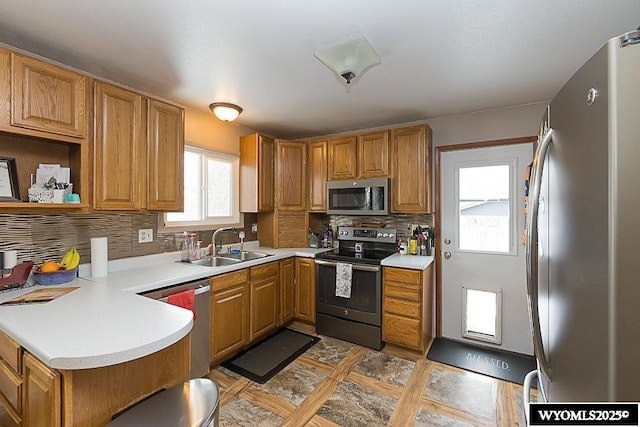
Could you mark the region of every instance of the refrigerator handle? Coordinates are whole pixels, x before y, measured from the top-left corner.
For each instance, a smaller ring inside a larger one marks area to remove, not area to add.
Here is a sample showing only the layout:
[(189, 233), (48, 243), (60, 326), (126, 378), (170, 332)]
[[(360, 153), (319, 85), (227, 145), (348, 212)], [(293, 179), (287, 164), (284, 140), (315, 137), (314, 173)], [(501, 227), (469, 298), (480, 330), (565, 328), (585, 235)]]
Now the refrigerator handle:
[(547, 152), (552, 141), (553, 129), (549, 128), (542, 137), (535, 155), (531, 175), (530, 186), (530, 200), (529, 213), (530, 219), (527, 225), (526, 252), (527, 288), (529, 307), (529, 313), (534, 349), (534, 353), (538, 359), (539, 367), (547, 378), (551, 381), (551, 369), (546, 358), (543, 347), (540, 326), (538, 302), (538, 224), (539, 199), (541, 189), (542, 173)]
[(531, 395), (531, 385), (533, 380), (538, 376), (538, 370), (533, 370), (526, 375), (524, 379), (523, 386), (523, 407), (525, 414), (525, 418), (528, 426), (530, 422), (529, 417), (529, 407)]

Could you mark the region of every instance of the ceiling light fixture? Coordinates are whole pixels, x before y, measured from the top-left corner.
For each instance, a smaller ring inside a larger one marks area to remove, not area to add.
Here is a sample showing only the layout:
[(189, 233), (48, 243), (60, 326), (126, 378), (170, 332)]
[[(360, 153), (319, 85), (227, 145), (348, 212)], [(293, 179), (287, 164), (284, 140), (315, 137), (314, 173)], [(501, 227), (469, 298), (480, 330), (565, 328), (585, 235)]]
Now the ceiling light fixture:
[(209, 105), (209, 107), (211, 110), (220, 120), (229, 122), (235, 120), (243, 110), (242, 108), (236, 105), (231, 103), (221, 102), (216, 102)]
[(317, 50), (313, 55), (338, 75), (345, 79), (348, 85), (354, 79), (362, 74), (365, 70), (381, 63), (381, 58), (365, 38), (362, 36), (359, 38), (337, 45)]

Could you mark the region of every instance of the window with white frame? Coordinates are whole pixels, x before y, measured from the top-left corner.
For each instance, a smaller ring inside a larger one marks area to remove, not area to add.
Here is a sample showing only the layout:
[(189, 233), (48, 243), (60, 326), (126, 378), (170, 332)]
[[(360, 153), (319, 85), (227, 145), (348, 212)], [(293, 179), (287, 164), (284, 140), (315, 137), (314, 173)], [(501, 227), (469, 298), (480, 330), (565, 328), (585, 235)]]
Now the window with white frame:
[(164, 214), (164, 222), (165, 228), (176, 227), (188, 227), (194, 229), (200, 226), (215, 226), (213, 228), (225, 225), (240, 225), (239, 200), (239, 157), (185, 146), (184, 157), (184, 212)]

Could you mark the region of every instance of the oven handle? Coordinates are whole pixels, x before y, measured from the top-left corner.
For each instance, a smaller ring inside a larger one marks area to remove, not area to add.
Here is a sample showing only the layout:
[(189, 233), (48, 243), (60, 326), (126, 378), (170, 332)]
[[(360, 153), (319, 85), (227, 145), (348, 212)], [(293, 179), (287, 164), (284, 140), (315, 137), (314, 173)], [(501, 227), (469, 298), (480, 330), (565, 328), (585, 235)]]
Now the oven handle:
[[(377, 266), (370, 266), (361, 264), (357, 264), (349, 263), (352, 265), (352, 269), (355, 270), (362, 271), (375, 272), (379, 272), (381, 267)], [(319, 265), (323, 265), (332, 267), (336, 267), (337, 263), (335, 262), (320, 260), (315, 259), (315, 263)]]

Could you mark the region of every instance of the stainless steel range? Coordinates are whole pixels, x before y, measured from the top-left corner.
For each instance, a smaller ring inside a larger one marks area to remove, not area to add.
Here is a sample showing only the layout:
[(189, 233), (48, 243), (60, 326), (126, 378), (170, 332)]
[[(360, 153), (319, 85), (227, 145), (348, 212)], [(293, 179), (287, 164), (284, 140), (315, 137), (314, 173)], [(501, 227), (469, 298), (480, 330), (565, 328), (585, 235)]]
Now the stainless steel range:
[[(382, 273), (381, 260), (396, 252), (396, 230), (388, 228), (372, 228), (338, 227), (337, 237), (340, 246), (332, 251), (316, 254), (316, 332), (379, 350), (384, 346), (381, 333), (382, 311)], [(350, 271), (352, 280), (347, 280)], [(345, 288), (349, 291), (345, 297)], [(347, 271), (346, 282), (344, 275)]]

